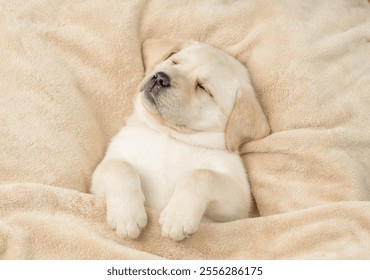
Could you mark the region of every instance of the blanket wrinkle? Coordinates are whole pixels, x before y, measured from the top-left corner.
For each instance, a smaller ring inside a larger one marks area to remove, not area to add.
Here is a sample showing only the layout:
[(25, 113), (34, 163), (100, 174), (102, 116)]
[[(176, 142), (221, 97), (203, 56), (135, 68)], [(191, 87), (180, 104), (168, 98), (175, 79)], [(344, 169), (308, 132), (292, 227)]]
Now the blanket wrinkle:
[[(370, 63), (370, 2), (365, 0), (297, 1), (293, 0), (239, 1), (217, 0), (186, 1), (142, 0), (136, 1), (102, 0), (91, 1), (75, 0), (50, 1), (46, 0), (12, 1), (0, 0), (0, 124), (0, 259), (336, 259), (370, 259)], [(266, 138), (244, 144), (241, 153), (260, 216), (227, 223), (202, 224), (198, 232), (181, 242), (177, 243), (162, 237), (158, 210), (148, 209), (148, 224), (137, 240), (119, 239), (107, 225), (104, 201), (88, 193), (92, 172), (103, 156), (111, 137), (122, 127), (133, 109), (133, 98), (144, 75), (141, 45), (147, 38), (174, 38), (184, 40), (199, 40), (224, 50), (246, 65), (261, 105), (267, 116), (272, 132)]]
[[(369, 258), (370, 238), (368, 231), (370, 224), (370, 202), (339, 202), (289, 213), (236, 221), (230, 223), (212, 224), (202, 224), (198, 233), (179, 243), (160, 237), (160, 226), (158, 222), (159, 212), (148, 208), (149, 224), (137, 241), (120, 239), (106, 226), (104, 204), (96, 199), (90, 194), (81, 193), (73, 190), (63, 189), (42, 185), (30, 185), (26, 187), (22, 184), (11, 184), (0, 190), (0, 214), (2, 218), (0, 248), (12, 249), (17, 244), (18, 258), (47, 258), (55, 259), (76, 258), (81, 259), (130, 258), (134, 259), (138, 258), (201, 259), (234, 259), (249, 258), (254, 259), (327, 258)], [(16, 205), (24, 199), (14, 195), (14, 191), (38, 200), (25, 208), (16, 207), (12, 209), (9, 205)], [(8, 234), (15, 233), (11, 240), (3, 230), (7, 228)], [(234, 237), (225, 243), (225, 235)], [(32, 187), (38, 194), (32, 194)], [(354, 246), (348, 247), (348, 242)], [(2, 258), (8, 257), (3, 253)]]

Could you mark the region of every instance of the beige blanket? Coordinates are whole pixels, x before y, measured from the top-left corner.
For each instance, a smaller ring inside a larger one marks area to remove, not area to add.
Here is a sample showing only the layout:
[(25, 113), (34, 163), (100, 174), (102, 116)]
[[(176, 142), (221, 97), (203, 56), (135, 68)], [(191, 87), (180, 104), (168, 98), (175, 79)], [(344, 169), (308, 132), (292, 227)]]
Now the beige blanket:
[[(183, 1), (62, 0), (58, 1), (36, 0), (0, 0), (0, 256), (4, 259), (143, 259), (163, 258), (176, 259), (370, 259), (370, 3), (364, 0), (328, 0), (324, 1), (266, 0), (229, 1), (225, 0)], [(125, 122), (132, 109), (132, 101), (138, 82), (144, 77), (140, 43), (151, 37), (202, 41), (222, 49), (235, 56), (248, 67), (253, 84), (270, 123), (272, 134), (261, 140), (245, 144), (241, 149), (258, 209), (261, 217), (220, 224), (204, 224), (196, 234), (179, 244), (161, 237), (157, 210), (148, 209), (149, 223), (137, 241), (118, 239), (106, 225), (104, 203), (88, 193), (92, 171), (102, 158), (109, 140)]]

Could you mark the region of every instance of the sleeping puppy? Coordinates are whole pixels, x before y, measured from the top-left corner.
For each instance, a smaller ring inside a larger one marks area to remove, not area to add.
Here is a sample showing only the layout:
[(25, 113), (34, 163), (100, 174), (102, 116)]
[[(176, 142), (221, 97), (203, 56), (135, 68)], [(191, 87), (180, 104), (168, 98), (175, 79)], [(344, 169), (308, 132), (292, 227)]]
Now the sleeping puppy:
[(143, 46), (143, 54), (147, 75), (139, 86), (139, 92), (135, 101), (135, 110), (125, 125), (112, 140), (104, 158), (93, 173), (91, 193), (106, 199), (108, 225), (121, 237), (136, 238), (147, 223), (146, 207), (161, 210), (160, 221), (163, 236), (179, 241), (196, 232), (203, 218), (217, 222), (225, 222), (248, 217), (251, 206), (250, 188), (242, 161), (237, 151), (241, 143), (262, 138), (269, 134), (270, 129), (265, 116), (257, 100), (245, 67), (235, 59), (223, 52), (202, 43), (152, 39), (145, 42)]

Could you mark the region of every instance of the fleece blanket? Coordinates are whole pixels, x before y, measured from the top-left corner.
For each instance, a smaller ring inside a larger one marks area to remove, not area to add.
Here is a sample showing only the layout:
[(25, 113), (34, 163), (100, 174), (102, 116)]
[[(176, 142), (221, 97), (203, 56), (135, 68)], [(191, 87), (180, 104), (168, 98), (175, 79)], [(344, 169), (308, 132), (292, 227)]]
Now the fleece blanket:
[[(4, 259), (314, 259), (370, 259), (370, 3), (364, 0), (328, 0), (324, 1), (264, 0), (231, 1), (227, 0), (176, 1), (66, 0), (53, 1), (41, 0), (0, 0), (0, 257)], [(149, 217), (148, 225), (137, 240), (120, 239), (106, 226), (104, 202), (88, 193), (92, 172), (103, 156), (110, 139), (124, 124), (133, 107), (132, 103), (139, 82), (144, 75), (141, 45), (146, 38), (172, 38), (201, 41), (222, 49), (240, 60), (248, 69), (259, 100), (268, 118), (272, 133), (264, 139), (244, 144), (240, 152), (244, 160), (259, 216), (227, 223), (202, 224), (198, 232), (182, 242), (177, 243), (161, 237), (157, 210), (147, 209)]]

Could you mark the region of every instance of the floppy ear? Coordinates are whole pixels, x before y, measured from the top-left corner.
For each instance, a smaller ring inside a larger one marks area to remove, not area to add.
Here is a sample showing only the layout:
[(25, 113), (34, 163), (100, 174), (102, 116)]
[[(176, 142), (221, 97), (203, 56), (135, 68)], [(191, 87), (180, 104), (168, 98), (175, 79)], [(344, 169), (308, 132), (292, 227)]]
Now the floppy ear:
[(145, 73), (147, 73), (153, 69), (155, 65), (164, 60), (173, 53), (180, 51), (187, 43), (184, 41), (169, 39), (148, 39), (144, 41), (142, 48), (142, 52), (144, 63), (145, 69)]
[(257, 99), (253, 90), (239, 89), (236, 98), (234, 107), (230, 117), (229, 118), (226, 130), (226, 144), (229, 151), (236, 152), (242, 143), (262, 138), (266, 136), (270, 133), (270, 128), (265, 115)]

